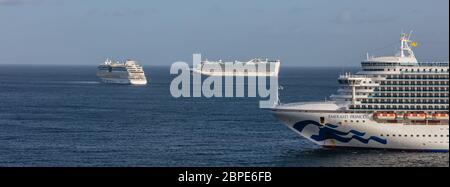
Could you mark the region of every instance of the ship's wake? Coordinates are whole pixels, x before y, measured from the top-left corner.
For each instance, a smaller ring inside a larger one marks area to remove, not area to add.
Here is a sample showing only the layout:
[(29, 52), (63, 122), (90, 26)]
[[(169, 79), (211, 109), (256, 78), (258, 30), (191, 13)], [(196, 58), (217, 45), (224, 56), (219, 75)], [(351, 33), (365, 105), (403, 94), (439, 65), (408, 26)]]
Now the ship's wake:
[(72, 84), (99, 84), (102, 82), (96, 81), (69, 81), (65, 83)]

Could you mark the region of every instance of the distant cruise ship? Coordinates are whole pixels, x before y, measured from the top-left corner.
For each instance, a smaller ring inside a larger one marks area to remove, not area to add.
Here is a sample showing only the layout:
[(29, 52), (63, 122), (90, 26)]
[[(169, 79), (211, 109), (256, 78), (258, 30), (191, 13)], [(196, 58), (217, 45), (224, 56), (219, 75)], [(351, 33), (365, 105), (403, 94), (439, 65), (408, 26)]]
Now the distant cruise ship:
[(147, 85), (147, 80), (144, 72), (142, 66), (138, 65), (134, 60), (128, 60), (124, 63), (116, 62), (112, 62), (111, 60), (107, 59), (104, 63), (98, 66), (97, 76), (105, 83), (118, 84)]
[(410, 41), (410, 35), (402, 34), (400, 51), (398, 55), (389, 57), (372, 57), (362, 62), (362, 70), (355, 75), (346, 74), (339, 77), (338, 81), (342, 86), (337, 95), (333, 95), (330, 102), (320, 102), (281, 104), (272, 110), (274, 116), (293, 130), (316, 144), (326, 147), (348, 147), (436, 151), (448, 152), (449, 148), (449, 62), (418, 63), (410, 46), (417, 46), (415, 42)]
[[(256, 58), (246, 62), (235, 61), (232, 65), (237, 65), (234, 67), (243, 67), (245, 68), (227, 69), (225, 63), (221, 61), (210, 61), (206, 60), (201, 62), (198, 66), (193, 68), (192, 72), (198, 73), (209, 76), (261, 76), (272, 77), (278, 76), (280, 67), (281, 61), (277, 60), (275, 61), (263, 60)], [(218, 67), (222, 69), (219, 71), (208, 71), (204, 68), (209, 66), (210, 67)], [(249, 68), (253, 66), (255, 68)]]

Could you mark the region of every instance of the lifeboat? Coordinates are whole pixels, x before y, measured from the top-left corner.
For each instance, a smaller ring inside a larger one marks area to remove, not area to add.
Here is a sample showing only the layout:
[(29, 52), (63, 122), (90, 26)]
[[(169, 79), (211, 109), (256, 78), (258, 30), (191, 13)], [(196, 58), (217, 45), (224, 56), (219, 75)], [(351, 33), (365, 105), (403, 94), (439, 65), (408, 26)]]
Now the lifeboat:
[(441, 113), (436, 113), (432, 115), (433, 117), (433, 119), (438, 120), (449, 120), (449, 114)]
[(410, 114), (405, 114), (405, 118), (409, 120), (426, 120), (427, 116), (427, 114), (423, 113), (408, 113)]
[(395, 120), (397, 117), (397, 115), (393, 113), (375, 113), (374, 116), (374, 118), (382, 120)]

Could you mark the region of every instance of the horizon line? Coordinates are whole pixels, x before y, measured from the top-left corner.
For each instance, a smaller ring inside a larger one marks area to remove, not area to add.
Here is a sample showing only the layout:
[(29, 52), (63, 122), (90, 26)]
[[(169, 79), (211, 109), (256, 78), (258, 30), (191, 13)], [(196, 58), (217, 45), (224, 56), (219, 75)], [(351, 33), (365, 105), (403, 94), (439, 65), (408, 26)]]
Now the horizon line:
[[(0, 63), (0, 66), (95, 66), (95, 67), (99, 65), (89, 64), (29, 64), (25, 63), (15, 64), (4, 64)], [(283, 65), (285, 66), (281, 66), (281, 68), (286, 67), (310, 67), (315, 68), (313, 67), (322, 68), (326, 67), (343, 68), (348, 67), (350, 68), (355, 67), (359, 67), (359, 65), (343, 66), (334, 65), (336, 66), (317, 65), (313, 66), (303, 65)], [(155, 67), (170, 67), (173, 65), (152, 65), (142, 64), (142, 66)]]

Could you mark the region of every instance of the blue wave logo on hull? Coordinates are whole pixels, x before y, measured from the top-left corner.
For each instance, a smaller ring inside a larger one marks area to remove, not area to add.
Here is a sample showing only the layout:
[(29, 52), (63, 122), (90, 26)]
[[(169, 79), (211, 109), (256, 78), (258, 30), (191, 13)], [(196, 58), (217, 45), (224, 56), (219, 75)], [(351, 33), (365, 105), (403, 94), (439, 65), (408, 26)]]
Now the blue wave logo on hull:
[[(351, 141), (352, 140), (356, 140), (367, 145), (371, 140), (385, 145), (387, 144), (387, 140), (374, 136), (372, 136), (367, 139), (366, 140), (363, 136), (367, 135), (365, 134), (367, 133), (356, 131), (357, 130), (352, 130), (348, 132), (342, 132), (335, 129), (339, 127), (338, 126), (330, 124), (322, 125), (319, 123), (315, 121), (309, 120), (305, 121), (303, 121), (296, 123), (293, 127), (300, 132), (302, 132), (306, 126), (310, 125), (314, 125), (318, 127), (319, 131), (318, 135), (312, 135), (310, 138), (318, 142), (333, 139), (343, 143), (347, 143)], [(344, 136), (348, 136), (349, 134), (353, 134), (352, 137), (342, 137)]]

